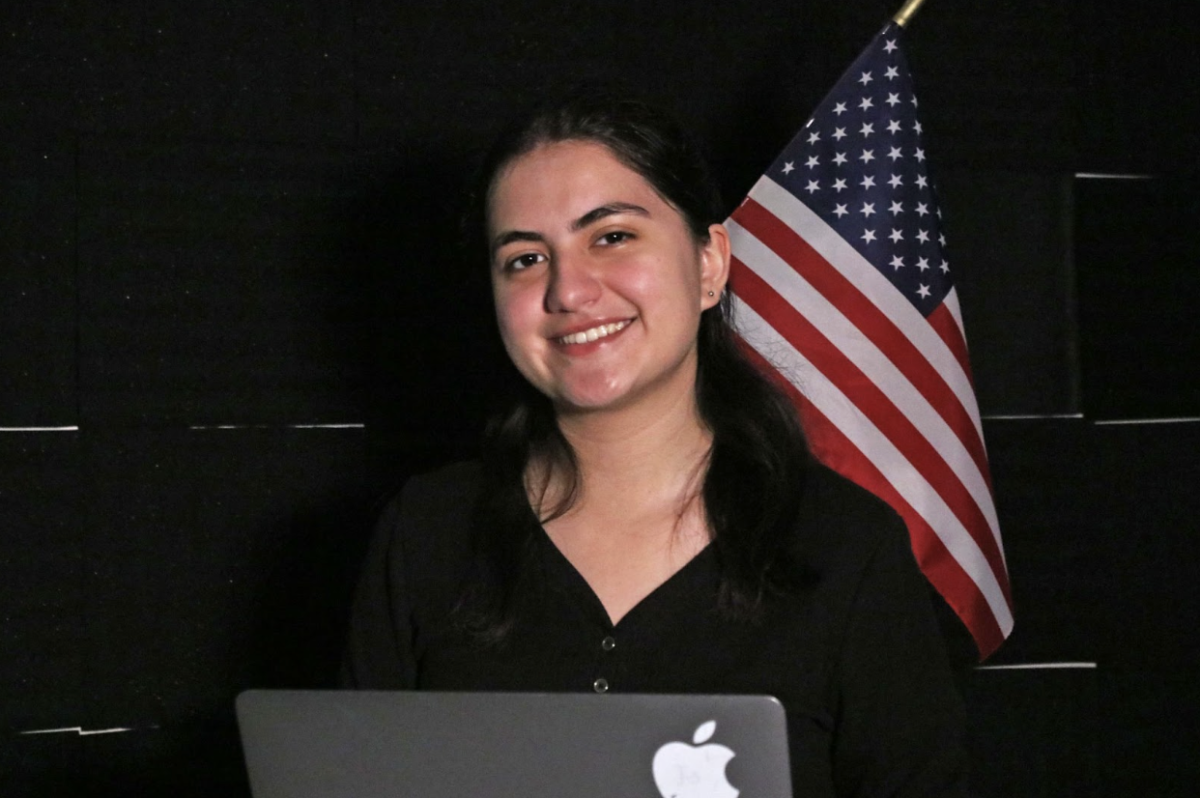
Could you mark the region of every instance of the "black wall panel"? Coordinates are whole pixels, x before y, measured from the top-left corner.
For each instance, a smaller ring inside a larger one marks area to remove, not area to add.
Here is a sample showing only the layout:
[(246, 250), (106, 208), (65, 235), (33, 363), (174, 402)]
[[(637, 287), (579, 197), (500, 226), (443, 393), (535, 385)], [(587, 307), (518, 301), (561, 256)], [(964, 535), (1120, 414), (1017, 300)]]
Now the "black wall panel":
[(1200, 201), (1195, 194), (1195, 178), (1188, 174), (1144, 179), (1077, 179), (1075, 229), (1078, 258), (1080, 342), (1085, 408), (1091, 417), (1113, 419), (1200, 417), (1200, 328), (1196, 324), (1196, 300), (1200, 295), (1200, 259), (1193, 244), (1194, 231), (1200, 228)]
[(1079, 412), (1078, 377), (1073, 273), (1071, 269), (1071, 180), (1064, 175), (1044, 172), (950, 169), (939, 175), (937, 186), (945, 210), (946, 253), (954, 273), (964, 317), (978, 403), (984, 415), (1055, 415)]
[(80, 466), (78, 433), (6, 433), (0, 433), (0, 667), (0, 794), (17, 796), (32, 779), (51, 778), (77, 769), (78, 763), (69, 745), (59, 735), (17, 737), (18, 732), (78, 725), (85, 695), (86, 629), (83, 610), (89, 597), (84, 584), (87, 568), (82, 552), (82, 515), (78, 490)]
[[(1008, 688), (1010, 672), (978, 674), (968, 682), (967, 696), (989, 713), (1003, 695), (1007, 720), (973, 726), (981, 771), (994, 773), (997, 785), (1007, 783), (983, 754), (989, 750), (1002, 757), (1013, 751), (1015, 729), (1025, 729), (1021, 749), (1044, 757), (1077, 753), (1093, 743), (1099, 753), (1098, 770), (1078, 773), (1103, 787), (1102, 795), (1183, 795), (1182, 786), (1200, 774), (1189, 753), (1200, 749), (1200, 689), (1183, 674), (1195, 673), (1200, 656), (1193, 629), (1200, 614), (1200, 590), (1191, 564), (1200, 561), (1200, 538), (1195, 534), (1200, 502), (1195, 486), (1200, 483), (1200, 423), (1100, 426), (1083, 420), (993, 421), (986, 430), (1018, 621), (1013, 634), (989, 664), (1050, 663), (1095, 663), (1095, 672), (1068, 669), (1053, 677), (1069, 695), (1096, 696), (1096, 717), (1078, 728), (1048, 719), (1044, 694)], [(985, 677), (1001, 692), (985, 695), (980, 680)], [(1028, 788), (1010, 794), (1053, 795)], [(1041, 787), (1059, 783), (1067, 776), (1059, 773)], [(1071, 712), (1084, 711), (1073, 702)]]
[(354, 135), (353, 50), (353, 17), (345, 7), (315, 3), (265, 2), (230, 4), (166, 4), (147, 0), (103, 5), (77, 2), (65, 24), (75, 34), (73, 58), (79, 63), (79, 123), (83, 130), (107, 135), (122, 134), (208, 140), (235, 139), (283, 142), (350, 141)]
[(78, 491), (80, 467), (79, 434), (66, 432), (50, 434), (26, 433), (0, 433), (0, 504), (4, 509), (5, 526), (0, 534), (0, 593), (4, 622), (0, 632), (0, 682), (6, 689), (0, 712), (5, 727), (35, 728), (38, 723), (68, 725), (81, 696), (81, 675), (87, 652), (83, 650), (86, 563), (82, 554), (81, 509)]
[(76, 424), (76, 213), (75, 180), (76, 148), (73, 140), (63, 135), (40, 137), (27, 133), (17, 140), (19, 144), (0, 151), (0, 280), (0, 426), (68, 426)]
[[(268, 676), (330, 682), (337, 665), (340, 628), (351, 581), (337, 552), (351, 561), (369, 517), (362, 492), (363, 430), (120, 430), (89, 434), (85, 458), (87, 510), (92, 519), (84, 540), (91, 592), (106, 598), (85, 613), (93, 645), (88, 655), (91, 712), (106, 723), (143, 727), (194, 719), (228, 707), (234, 691)], [(307, 606), (306, 595), (336, 587), (326, 608)], [(230, 651), (255, 651), (263, 658), (229, 656)], [(293, 642), (299, 638), (313, 645), (306, 653)]]
[[(13, 435), (0, 440), (23, 448), (5, 452), (4, 462), (23, 466), (12, 484), (24, 503), (26, 521), (0, 560), (5, 588), (5, 683), (21, 690), (4, 701), (4, 765), (18, 773), (12, 794), (50, 794), (68, 784), (72, 794), (237, 794), (244, 781), (232, 716), (233, 696), (252, 685), (333, 686), (349, 599), (376, 502), (364, 493), (364, 432), (360, 429), (263, 429), (161, 430), (139, 429), (37, 438)], [(128, 731), (54, 739), (16, 732), (64, 728)]]
[(1096, 661), (1101, 653), (1103, 617), (1093, 611), (1096, 602), (1103, 601), (1110, 585), (1112, 562), (1098, 540), (1090, 510), (1098, 476), (1103, 474), (1096, 460), (1096, 443), (1092, 426), (1085, 421), (1052, 419), (1039, 421), (993, 421), (985, 425), (999, 516), (1011, 578), (1017, 623), (1012, 635), (995, 657), (995, 663), (1059, 661)]
[(963, 692), (970, 710), (968, 722), (969, 747), (973, 755), (972, 794), (978, 798), (1008, 798), (1013, 795), (1046, 798), (1066, 798), (1097, 795), (1100, 784), (1100, 750), (1107, 719), (1100, 700), (1100, 671), (1094, 668), (1053, 668), (1022, 670), (982, 670), (971, 675)]
[(353, 155), (288, 146), (239, 143), (193, 144), (85, 138), (80, 154), (80, 339), (81, 416), (85, 424), (139, 423), (174, 424), (358, 421), (363, 413), (352, 390), (363, 381), (365, 343), (363, 272), (352, 259), (350, 210), (363, 179)]
[(1031, 3), (1024, 0), (999, 0), (983, 5), (976, 3), (936, 3), (911, 22), (910, 55), (923, 123), (928, 133), (925, 146), (933, 163), (958, 167), (1070, 171), (1077, 155), (1077, 108), (1075, 92), (1075, 39), (1081, 17), (1095, 12), (1095, 2), (1073, 13), (1070, 3)]
[(1098, 3), (1074, 2), (1077, 98), (1074, 107), (1078, 121), (1081, 172), (1170, 174), (1195, 168), (1196, 154), (1190, 120), (1200, 118), (1200, 94), (1194, 90), (1200, 77), (1200, 60), (1197, 56), (1196, 12), (1193, 5), (1166, 0), (1144, 0), (1135, 4), (1108, 0)]

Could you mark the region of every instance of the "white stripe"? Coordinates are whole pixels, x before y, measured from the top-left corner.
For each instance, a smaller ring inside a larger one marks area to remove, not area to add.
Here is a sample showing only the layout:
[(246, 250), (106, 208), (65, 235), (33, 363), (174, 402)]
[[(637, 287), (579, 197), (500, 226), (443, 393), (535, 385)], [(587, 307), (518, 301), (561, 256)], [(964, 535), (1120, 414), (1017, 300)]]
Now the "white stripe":
[(288, 428), (297, 429), (364, 429), (366, 424), (360, 423), (336, 423), (332, 424), (304, 424), (288, 425)]
[(801, 388), (806, 397), (867, 457), (906, 501), (925, 519), (946, 548), (980, 590), (1004, 636), (1011, 632), (1013, 619), (999, 583), (986, 558), (968, 531), (922, 475), (834, 384), (747, 304), (734, 296), (740, 332), (748, 344), (769, 360), (782, 366), (782, 372)]
[(1083, 419), (1083, 413), (1069, 413), (1067, 414), (1018, 414), (996, 415), (988, 415), (982, 416), (983, 420), (993, 421), (998, 420), (1033, 420), (1056, 419)]
[(943, 302), (957, 326), (961, 337), (966, 345), (965, 327), (963, 323), (960, 304), (957, 295), (956, 288), (953, 286), (944, 299)]
[(130, 732), (135, 730), (133, 728), (125, 727), (117, 727), (104, 729), (86, 730), (81, 727), (66, 727), (64, 728), (59, 728), (23, 731), (18, 733), (20, 735), (37, 735), (54, 734), (73, 733), (79, 736), (87, 736), (120, 733)]
[(1076, 669), (1097, 669), (1099, 665), (1095, 662), (1049, 662), (1047, 663), (1029, 663), (1004, 665), (976, 666), (975, 670), (982, 671), (1041, 670)]
[(963, 442), (947, 422), (884, 353), (835, 306), (816, 290), (788, 264), (737, 222), (730, 220), (726, 225), (740, 259), (850, 359), (914, 425), (963, 484), (983, 515), (999, 550), (1003, 551), (1000, 539), (999, 522), (985, 477)]
[(79, 426), (59, 426), (57, 427), (0, 427), (0, 433), (6, 432), (17, 433), (40, 432), (74, 432), (79, 431)]
[[(920, 313), (898, 293), (894, 286), (832, 228), (792, 194), (764, 175), (748, 195), (787, 225), (850, 282), (891, 320), (942, 376), (967, 411), (982, 440), (983, 436), (974, 390), (958, 359)], [(740, 256), (735, 246), (734, 254)]]
[(1111, 173), (1077, 173), (1073, 176), (1078, 179), (1115, 180), (1144, 180), (1153, 179), (1154, 176), (1149, 174), (1133, 174)]
[(192, 425), (187, 428), (194, 431), (227, 430), (272, 429), (365, 429), (365, 423), (330, 423), (328, 424), (296, 424), (282, 425), (260, 424), (228, 424), (206, 425)]

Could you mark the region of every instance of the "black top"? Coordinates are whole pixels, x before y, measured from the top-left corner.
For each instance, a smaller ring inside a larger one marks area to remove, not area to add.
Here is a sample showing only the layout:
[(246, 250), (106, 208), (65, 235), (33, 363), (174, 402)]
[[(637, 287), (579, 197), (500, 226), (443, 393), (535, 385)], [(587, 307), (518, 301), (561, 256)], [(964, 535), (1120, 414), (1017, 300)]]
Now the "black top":
[(346, 685), (366, 689), (405, 689), (767, 694), (779, 697), (787, 712), (795, 796), (935, 796), (964, 794), (963, 715), (934, 618), (926, 583), (916, 567), (902, 520), (880, 500), (823, 468), (813, 468), (796, 526), (796, 543), (814, 577), (797, 594), (771, 602), (760, 623), (733, 623), (717, 613), (718, 562), (709, 546), (613, 625), (596, 594), (544, 533), (538, 537), (535, 586), (518, 600), (518, 623), (501, 647), (484, 647), (458, 629), (451, 616), (471, 560), (469, 521), (476, 490), (477, 464), (461, 464), (412, 480), (384, 514), (368, 555), (353, 614), (344, 671)]

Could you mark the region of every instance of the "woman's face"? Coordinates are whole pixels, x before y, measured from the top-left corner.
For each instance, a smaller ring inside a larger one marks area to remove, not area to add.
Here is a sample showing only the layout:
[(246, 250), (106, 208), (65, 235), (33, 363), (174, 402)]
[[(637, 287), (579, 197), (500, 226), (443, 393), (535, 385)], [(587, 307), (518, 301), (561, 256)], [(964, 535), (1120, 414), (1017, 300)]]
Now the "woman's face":
[(554, 402), (559, 414), (621, 408), (633, 404), (691, 400), (696, 374), (696, 339), (701, 312), (717, 303), (726, 280), (729, 260), (728, 238), (723, 227), (712, 225), (708, 242), (697, 242), (680, 213), (667, 203), (641, 175), (622, 164), (604, 145), (585, 141), (565, 141), (542, 146), (514, 160), (498, 174), (489, 196), (488, 228), (494, 301), (500, 332), (509, 356), (526, 379)]

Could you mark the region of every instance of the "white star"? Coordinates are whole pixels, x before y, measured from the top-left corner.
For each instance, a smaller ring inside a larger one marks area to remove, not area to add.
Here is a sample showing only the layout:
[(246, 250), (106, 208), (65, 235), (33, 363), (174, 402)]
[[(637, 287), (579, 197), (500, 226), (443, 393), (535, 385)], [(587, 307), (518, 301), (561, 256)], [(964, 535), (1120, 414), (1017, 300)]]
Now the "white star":
[[(945, 247), (946, 245), (946, 239), (944, 234), (939, 234), (938, 238), (940, 246)], [(940, 212), (939, 215), (940, 218)]]
[(886, 43), (884, 48), (886, 52), (891, 53), (895, 51), (897, 47), (895, 40), (888, 40)]
[(885, 76), (888, 80), (892, 80), (898, 77), (898, 67), (894, 66), (889, 66), (885, 72)]
[(872, 243), (875, 239), (875, 231), (868, 229), (864, 229), (864, 233), (862, 237), (865, 243)]
[(859, 105), (859, 108), (864, 111), (865, 111), (873, 107), (873, 101), (868, 97), (863, 97)]
[(860, 131), (861, 134), (864, 138), (874, 134), (873, 123), (864, 123)]
[(930, 241), (928, 231), (924, 229), (919, 229), (917, 236), (917, 240), (922, 243), (927, 243)]
[(891, 147), (887, 157), (889, 157), (893, 162), (898, 159), (902, 157), (901, 149), (898, 147)]
[(790, 174), (794, 169), (794, 162), (788, 161), (790, 162), (786, 162), (782, 170), (783, 174)]
[(842, 178), (838, 178), (833, 183), (832, 187), (835, 191), (839, 192), (847, 188), (846, 180)]
[(863, 150), (860, 156), (860, 159), (864, 164), (874, 160), (873, 150)]
[(811, 194), (815, 192), (819, 189), (818, 181), (813, 180), (809, 181), (805, 189), (807, 191)]
[[(940, 207), (936, 209), (937, 215), (939, 219), (942, 219), (942, 211)], [(944, 240), (942, 243), (943, 243), (944, 246)]]
[(811, 133), (807, 140), (809, 144), (813, 144), (820, 140), (820, 136), (819, 132), (815, 131)]
[(875, 181), (873, 176), (868, 175), (863, 177), (861, 184), (864, 189), (868, 189), (875, 186)]
[(949, 270), (949, 265), (947, 261), (943, 259), (941, 263), (939, 268), (944, 274), (948, 274)]
[(914, 129), (917, 134), (921, 134), (923, 132), (923, 128), (919, 120), (914, 122)]
[(929, 213), (928, 208), (926, 203), (917, 203), (916, 212), (921, 216), (927, 215)]
[(891, 261), (890, 264), (895, 270), (897, 270), (905, 265), (903, 259), (900, 255), (894, 255)]
[(902, 179), (900, 175), (896, 174), (892, 174), (889, 179), (889, 185), (893, 188), (899, 188), (902, 184)]
[(836, 215), (840, 218), (848, 213), (847, 208), (845, 204), (837, 204), (833, 212)]
[(862, 208), (860, 212), (866, 217), (874, 214), (875, 212), (874, 203), (864, 203)]
[(917, 266), (920, 271), (927, 271), (930, 267), (927, 258), (923, 257), (918, 259)]
[(918, 175), (916, 182), (917, 186), (921, 188), (926, 188), (928, 184), (927, 178), (923, 175)]
[(893, 107), (901, 102), (900, 98), (898, 93), (889, 93), (886, 102), (889, 106), (893, 106)]
[(898, 201), (893, 201), (889, 207), (889, 211), (894, 215), (903, 213), (903, 205)]
[(901, 130), (901, 123), (897, 120), (892, 119), (888, 124), (888, 132), (894, 134)]
[(861, 84), (865, 86), (873, 80), (871, 72), (863, 72), (858, 80)]
[(846, 164), (848, 159), (845, 153), (840, 152), (835, 154), (833, 161), (835, 165), (839, 165), (840, 166)]
[(925, 154), (923, 148), (916, 148), (915, 155), (916, 160), (923, 163), (925, 159)]
[(834, 139), (839, 141), (847, 135), (845, 128), (841, 127), (836, 128), (832, 136)]
[(918, 294), (923, 298), (929, 298), (931, 294), (929, 287), (923, 284), (918, 288)]
[(809, 157), (806, 161), (805, 166), (810, 169), (819, 165), (818, 156), (814, 155)]
[(900, 229), (893, 228), (890, 233), (889, 237), (893, 243), (897, 243), (903, 239), (902, 233)]
[(841, 114), (846, 112), (847, 108), (846, 104), (843, 102), (838, 102), (832, 112), (840, 116)]
[(915, 94), (911, 97), (911, 101), (914, 107), (918, 107), (918, 100)]

